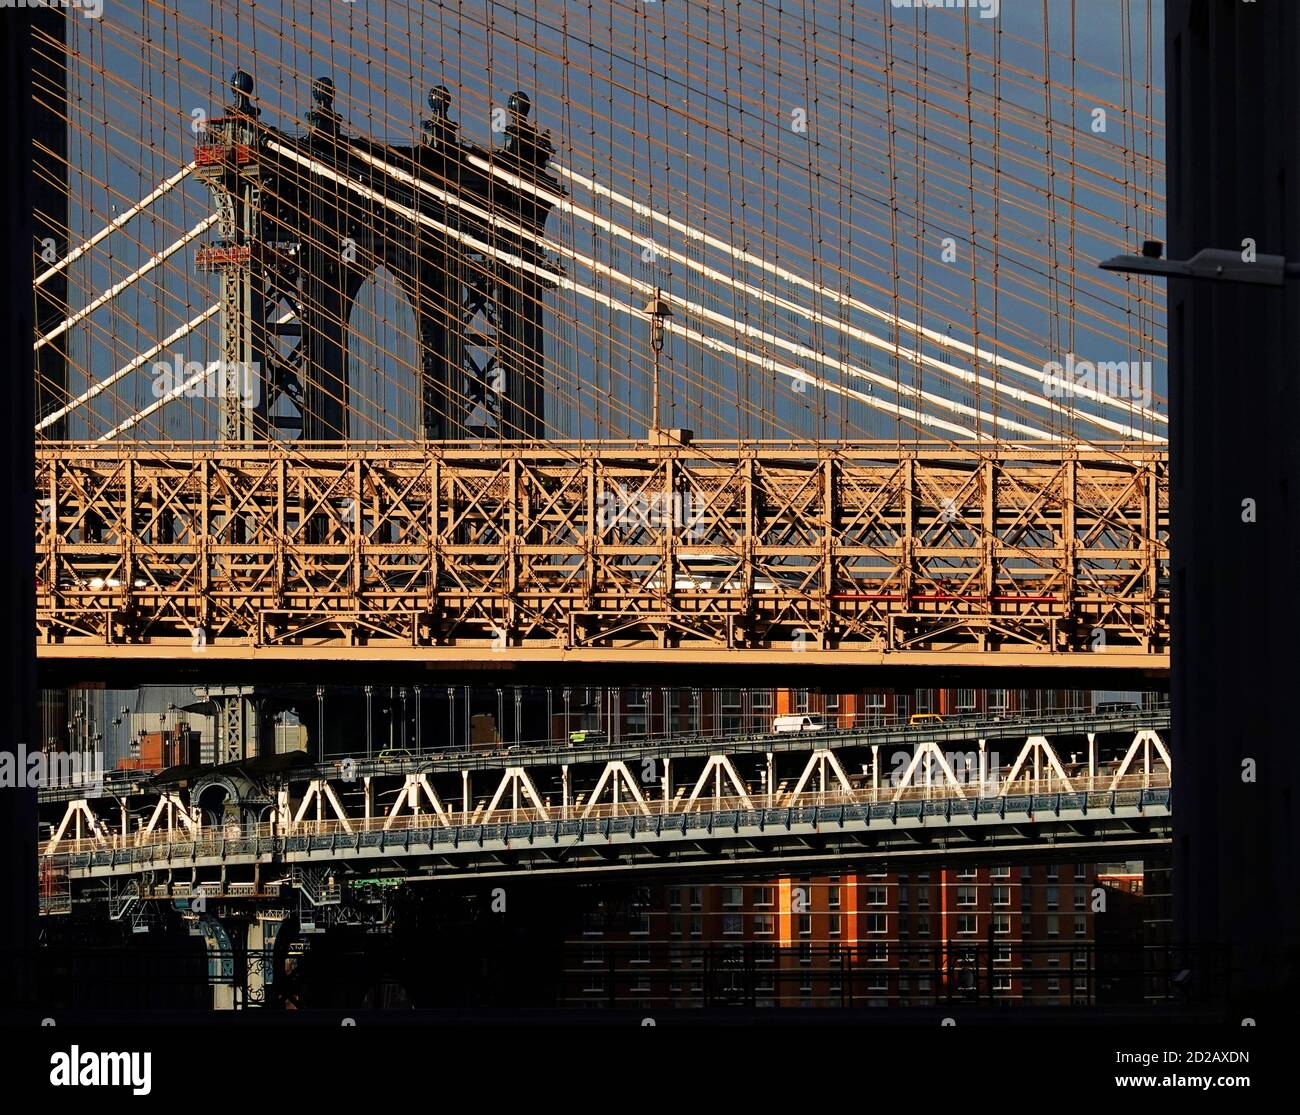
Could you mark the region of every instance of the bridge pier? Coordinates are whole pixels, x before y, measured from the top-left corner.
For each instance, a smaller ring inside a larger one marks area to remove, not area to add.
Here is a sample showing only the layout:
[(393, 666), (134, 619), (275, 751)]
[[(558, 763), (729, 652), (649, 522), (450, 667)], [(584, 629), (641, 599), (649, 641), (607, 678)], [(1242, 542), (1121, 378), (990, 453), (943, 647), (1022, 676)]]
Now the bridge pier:
[(245, 1003), (247, 1007), (266, 1007), (269, 1003), (275, 974), (274, 959), (276, 940), (287, 918), (287, 911), (283, 910), (260, 912), (248, 925), (246, 937), (246, 956), (247, 978)]
[(211, 990), (213, 1011), (236, 1010), (237, 1003), (235, 969), (235, 953), (229, 928), (215, 917), (201, 913), (191, 930), (193, 934), (202, 936), (207, 954), (208, 984)]

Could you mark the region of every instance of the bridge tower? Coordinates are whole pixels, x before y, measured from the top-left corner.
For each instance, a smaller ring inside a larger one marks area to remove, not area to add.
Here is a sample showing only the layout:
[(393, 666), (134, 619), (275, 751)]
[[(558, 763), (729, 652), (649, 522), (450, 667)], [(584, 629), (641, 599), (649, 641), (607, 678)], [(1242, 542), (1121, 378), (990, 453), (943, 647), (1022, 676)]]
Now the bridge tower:
[(532, 103), (522, 91), (511, 95), (503, 145), (490, 151), (462, 141), (449, 113), (451, 93), (441, 85), (429, 93), (430, 117), (422, 121), (420, 142), (410, 146), (386, 145), (346, 133), (331, 78), (316, 79), (305, 135), (293, 136), (265, 124), (252, 100), (253, 78), (241, 70), (232, 76), (233, 101), (208, 126), (205, 142), (196, 149), (197, 170), (211, 191), (220, 217), (218, 241), (199, 250), (198, 266), (219, 274), (221, 289), (221, 353), (225, 366), (222, 438), (251, 442), (293, 432), (308, 441), (344, 440), (350, 435), (348, 339), (353, 306), (364, 283), (381, 266), (393, 274), (414, 311), (417, 327), (420, 437), (435, 441), (489, 436), (536, 440), (545, 434), (543, 297), (549, 286), (541, 241), (547, 215), (563, 187), (544, 170), (555, 150), (549, 136), (528, 119)]

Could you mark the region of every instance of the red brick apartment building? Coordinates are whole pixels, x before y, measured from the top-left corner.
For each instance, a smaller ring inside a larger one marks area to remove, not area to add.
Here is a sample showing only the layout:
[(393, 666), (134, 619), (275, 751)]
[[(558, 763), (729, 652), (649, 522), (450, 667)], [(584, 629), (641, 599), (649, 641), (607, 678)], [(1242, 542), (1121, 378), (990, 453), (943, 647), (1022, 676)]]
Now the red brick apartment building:
[(860, 867), (839, 875), (789, 875), (767, 880), (701, 881), (642, 886), (619, 893), (593, 888), (591, 903), (567, 935), (564, 995), (565, 1003), (655, 1009), (731, 1004), (762, 1007), (925, 1006), (938, 1002), (1025, 1003), (1041, 1006), (1101, 1003), (1143, 993), (1135, 945), (1142, 931), (1139, 885), (1133, 890), (1131, 870), (1141, 879), (1142, 866), (1011, 864), (989, 867), (919, 865), (908, 872)]
[(847, 693), (832, 693), (809, 689), (769, 688), (754, 689), (638, 687), (608, 688), (572, 687), (551, 703), (551, 737), (562, 738), (575, 729), (599, 729), (612, 739), (769, 731), (775, 715), (811, 712), (835, 720), (839, 726), (868, 725), (925, 713), (948, 715), (984, 714), (992, 716), (1021, 712), (1031, 714), (1090, 709), (1093, 693), (1083, 690), (1056, 690), (932, 688), (907, 690), (873, 689)]

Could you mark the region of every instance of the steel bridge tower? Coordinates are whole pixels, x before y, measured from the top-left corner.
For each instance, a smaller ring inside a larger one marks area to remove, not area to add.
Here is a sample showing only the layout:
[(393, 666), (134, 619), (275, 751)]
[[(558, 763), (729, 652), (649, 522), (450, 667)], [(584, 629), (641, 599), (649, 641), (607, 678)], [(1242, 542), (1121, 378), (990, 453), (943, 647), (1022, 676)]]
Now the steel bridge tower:
[[(411, 305), (418, 325), (420, 428), (428, 441), (487, 436), (537, 441), (545, 434), (543, 297), (550, 284), (537, 275), (544, 261), (541, 239), (547, 216), (563, 187), (544, 170), (555, 150), (548, 135), (527, 119), (532, 103), (522, 91), (511, 95), (503, 146), (489, 151), (461, 140), (449, 113), (451, 94), (444, 86), (433, 89), (417, 146), (388, 146), (346, 133), (331, 78), (316, 79), (305, 135), (295, 137), (265, 124), (252, 99), (254, 79), (242, 70), (232, 76), (233, 97), (195, 152), (198, 172), (211, 190), (219, 218), (219, 240), (199, 251), (198, 265), (220, 276), (221, 355), (226, 371), (222, 438), (253, 443), (293, 430), (306, 442), (349, 438), (348, 324), (360, 289), (380, 266), (390, 270)], [(286, 400), (295, 414), (274, 414), (278, 401)]]

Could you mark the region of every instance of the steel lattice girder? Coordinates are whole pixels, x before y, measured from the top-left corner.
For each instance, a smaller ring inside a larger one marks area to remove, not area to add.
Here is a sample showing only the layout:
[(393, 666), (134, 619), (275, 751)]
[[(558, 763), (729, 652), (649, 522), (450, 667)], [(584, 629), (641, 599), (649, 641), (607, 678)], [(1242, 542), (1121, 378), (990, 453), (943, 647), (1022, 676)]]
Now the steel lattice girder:
[(425, 660), (788, 661), (792, 650), (820, 662), (1038, 664), (1166, 668), (1169, 638), (1167, 454), (1133, 446), (906, 450), (897, 447), (707, 443), (650, 446), (625, 443), (511, 445), (51, 445), (37, 450), (38, 649), (44, 657), (174, 657), (192, 650), (216, 658)]

